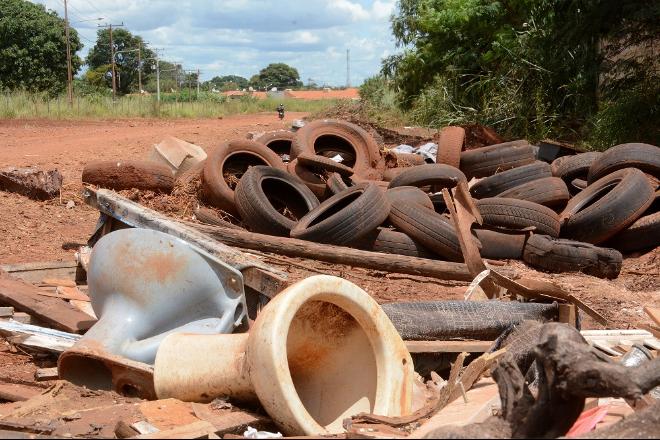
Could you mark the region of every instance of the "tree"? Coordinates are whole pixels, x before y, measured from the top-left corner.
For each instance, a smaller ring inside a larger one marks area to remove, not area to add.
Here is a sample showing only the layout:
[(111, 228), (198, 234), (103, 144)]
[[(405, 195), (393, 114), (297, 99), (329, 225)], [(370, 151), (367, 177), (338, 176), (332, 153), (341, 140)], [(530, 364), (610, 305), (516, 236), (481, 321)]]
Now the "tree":
[[(138, 90), (138, 70), (142, 69), (143, 84), (147, 82), (147, 77), (154, 72), (153, 62), (151, 59), (155, 57), (154, 53), (143, 40), (140, 36), (134, 35), (125, 29), (117, 28), (113, 30), (113, 43), (115, 51), (115, 59), (118, 76), (116, 84), (119, 93), (125, 94)], [(92, 70), (111, 63), (110, 34), (109, 29), (100, 29), (97, 33), (97, 41), (95, 45), (90, 51), (85, 61)], [(138, 49), (140, 48), (141, 66), (138, 62)], [(111, 88), (111, 76), (107, 81)]]
[(276, 87), (279, 89), (294, 87), (301, 87), (302, 85), (298, 71), (294, 68), (283, 63), (274, 63), (269, 65), (260, 71), (258, 75), (253, 76), (250, 81), (250, 85), (258, 89), (264, 88), (269, 89)]
[[(489, 0), (400, 0), (397, 14), (392, 19), (393, 34), (402, 52), (384, 60), (383, 73), (393, 79), (402, 107), (416, 111), (422, 122), (437, 125), (475, 121), (493, 125), (505, 135), (538, 137), (555, 136), (574, 139), (584, 134), (606, 95), (605, 81), (614, 64), (622, 65), (621, 57), (630, 59), (644, 53), (647, 61), (633, 67), (627, 62), (628, 73), (611, 75), (611, 79), (624, 78), (635, 83), (658, 84), (658, 70), (647, 66), (657, 64), (652, 51), (639, 50), (641, 43), (652, 41), (658, 43), (659, 3), (642, 0)], [(621, 51), (608, 62), (607, 43), (612, 40), (621, 41), (632, 51)], [(634, 88), (629, 81), (623, 89), (620, 82), (615, 89), (625, 92)], [(629, 136), (647, 136), (640, 131)], [(644, 96), (654, 92), (645, 87)]]
[(225, 76), (217, 76), (213, 78), (207, 82), (211, 88), (215, 87), (216, 88), (225, 91), (229, 90), (244, 89), (248, 87), (249, 83), (247, 79), (243, 77), (236, 75), (227, 75)]
[[(1, 0), (0, 5), (0, 89), (23, 89), (31, 91), (47, 91), (53, 93), (60, 93), (66, 88), (67, 76), (65, 22), (55, 12), (46, 10), (44, 6), (23, 0)], [(80, 58), (74, 54), (82, 48), (76, 29), (70, 29), (70, 38), (73, 73), (77, 73), (82, 63)]]

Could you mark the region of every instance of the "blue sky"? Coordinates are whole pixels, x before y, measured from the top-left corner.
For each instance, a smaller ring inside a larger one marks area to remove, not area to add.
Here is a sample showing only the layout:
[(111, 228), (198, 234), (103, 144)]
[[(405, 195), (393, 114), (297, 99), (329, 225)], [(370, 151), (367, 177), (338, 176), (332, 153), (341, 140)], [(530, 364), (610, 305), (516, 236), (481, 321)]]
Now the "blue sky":
[[(380, 68), (380, 60), (395, 51), (389, 22), (389, 18), (395, 7), (395, 0), (313, 0), (301, 1), (281, 0), (276, 2), (260, 0), (69, 0), (70, 22), (78, 31), (85, 46), (80, 55), (84, 58), (96, 39), (97, 23), (124, 23), (127, 29), (141, 36), (153, 47), (162, 49), (161, 58), (182, 63), (185, 69), (201, 69), (203, 81), (218, 75), (237, 74), (248, 78), (271, 62), (284, 62), (297, 68), (304, 82), (311, 78), (320, 84), (344, 85), (346, 81), (346, 48), (351, 50), (351, 85), (358, 85), (366, 78), (377, 73)], [(42, 4), (63, 16), (63, 0), (31, 0)], [(79, 21), (103, 17), (103, 21)]]

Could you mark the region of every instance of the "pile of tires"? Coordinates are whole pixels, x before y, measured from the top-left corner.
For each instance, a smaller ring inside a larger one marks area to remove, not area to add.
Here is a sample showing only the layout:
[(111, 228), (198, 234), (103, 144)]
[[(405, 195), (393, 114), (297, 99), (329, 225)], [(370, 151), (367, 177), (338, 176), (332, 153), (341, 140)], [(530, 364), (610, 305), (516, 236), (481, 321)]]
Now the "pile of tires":
[[(660, 147), (637, 143), (617, 145), (603, 153), (584, 153), (559, 158), (550, 164), (536, 159), (536, 148), (524, 139), (463, 151), (465, 132), (461, 127), (445, 127), (438, 136), (437, 163), (427, 163), (414, 155), (384, 154), (373, 136), (355, 124), (337, 120), (319, 120), (308, 123), (296, 132), (278, 131), (264, 134), (254, 140), (231, 140), (215, 148), (197, 171), (201, 178), (202, 199), (208, 205), (232, 215), (253, 232), (408, 256), (462, 262), (462, 254), (454, 224), (444, 204), (441, 190), (466, 182), (484, 223), (475, 229), (472, 238), (484, 257), (494, 259), (519, 259), (536, 268), (552, 272), (578, 271), (604, 278), (618, 277), (624, 253), (640, 251), (660, 245), (660, 220), (658, 192), (660, 177)], [(82, 180), (115, 189), (136, 188), (170, 192), (175, 182), (170, 171), (148, 162), (100, 162), (87, 165)]]

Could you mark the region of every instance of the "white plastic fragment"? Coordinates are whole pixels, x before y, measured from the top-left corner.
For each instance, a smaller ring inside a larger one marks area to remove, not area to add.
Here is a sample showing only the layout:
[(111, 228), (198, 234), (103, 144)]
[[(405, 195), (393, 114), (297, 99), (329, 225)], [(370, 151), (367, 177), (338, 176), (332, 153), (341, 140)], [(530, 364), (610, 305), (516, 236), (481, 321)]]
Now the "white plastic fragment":
[(264, 431), (258, 431), (254, 428), (248, 426), (246, 430), (243, 435), (245, 438), (252, 439), (266, 439), (281, 438), (283, 437), (281, 433), (275, 433)]

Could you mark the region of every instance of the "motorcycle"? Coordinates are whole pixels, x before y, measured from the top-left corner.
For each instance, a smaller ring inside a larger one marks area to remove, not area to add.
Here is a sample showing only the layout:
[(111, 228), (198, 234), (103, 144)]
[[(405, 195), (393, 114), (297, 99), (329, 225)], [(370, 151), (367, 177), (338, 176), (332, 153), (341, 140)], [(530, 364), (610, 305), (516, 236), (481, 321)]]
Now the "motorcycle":
[(277, 109), (279, 119), (282, 120), (283, 120), (285, 115), (285, 111), (283, 107), (284, 106), (279, 106)]

